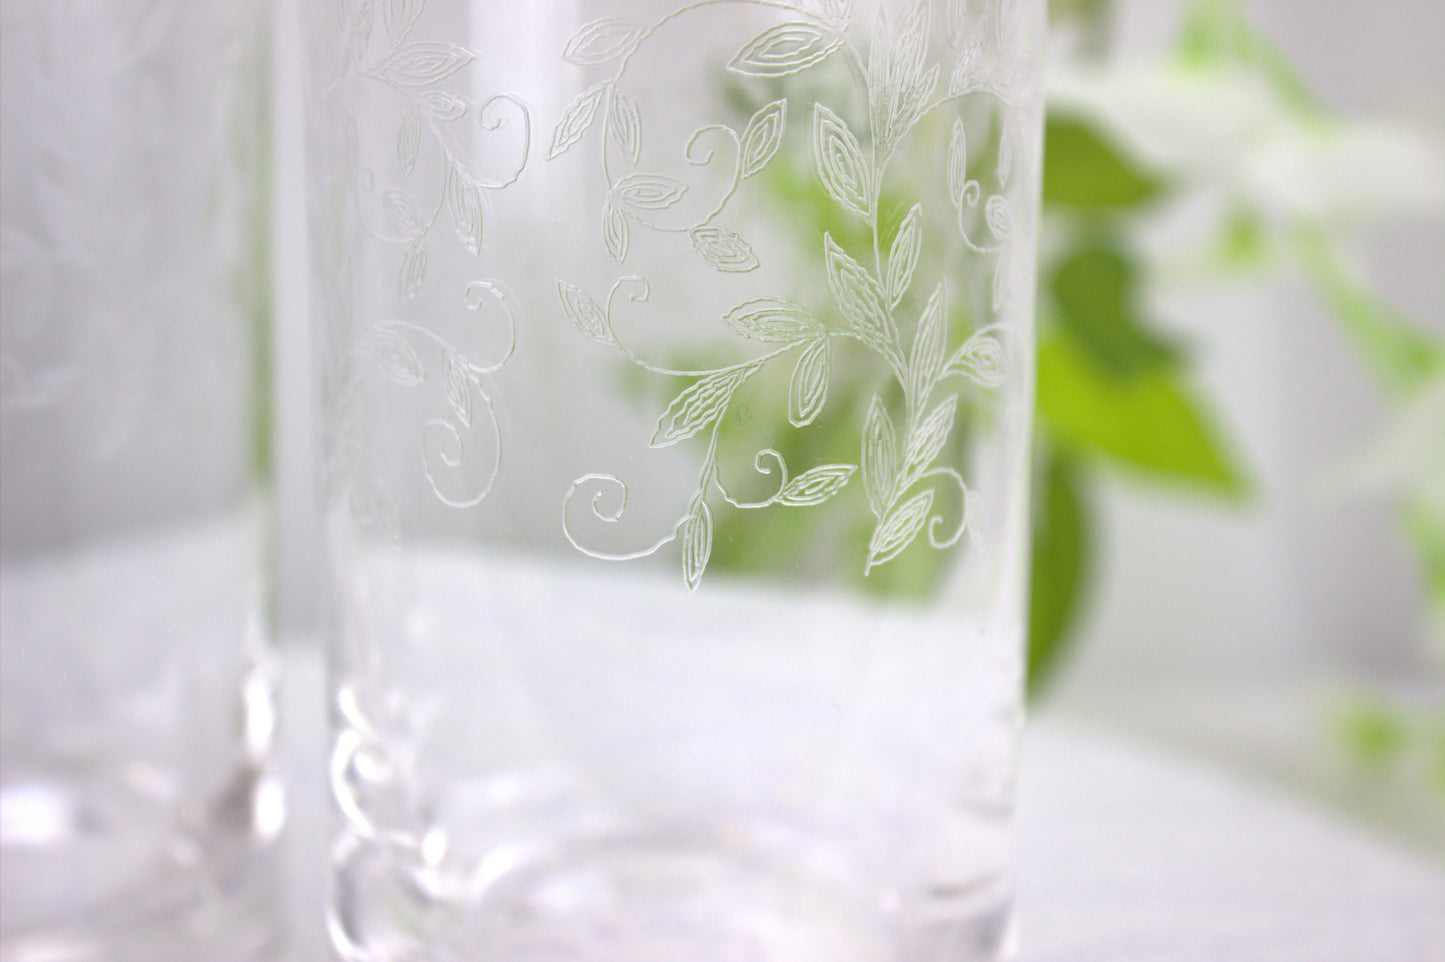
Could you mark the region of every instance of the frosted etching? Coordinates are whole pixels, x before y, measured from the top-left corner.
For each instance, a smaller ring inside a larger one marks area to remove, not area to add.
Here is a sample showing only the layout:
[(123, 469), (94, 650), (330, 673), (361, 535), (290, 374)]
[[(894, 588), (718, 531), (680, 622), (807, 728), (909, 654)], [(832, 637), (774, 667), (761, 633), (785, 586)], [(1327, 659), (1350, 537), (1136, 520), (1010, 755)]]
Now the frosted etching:
[[(660, 28), (716, 5), (706, 2), (686, 4), (647, 24), (603, 17), (578, 30), (561, 53), (566, 62), (604, 68), (609, 75), (578, 93), (563, 110), (550, 136), (549, 161), (590, 141), (599, 158), (606, 189), (597, 241), (622, 266), (640, 232), (686, 232), (697, 255), (719, 273), (756, 272), (767, 257), (748, 237), (718, 222), (744, 181), (772, 167), (789, 124), (809, 124), (813, 175), (841, 216), (863, 226), (872, 244), (850, 243), (839, 231), (823, 230), (813, 261), (832, 303), (804, 303), (782, 296), (754, 297), (737, 304), (719, 318), (735, 336), (767, 345), (762, 356), (719, 367), (674, 367), (645, 357), (613, 323), (620, 300), (645, 308), (654, 284), (640, 273), (624, 273), (599, 297), (562, 276), (555, 281), (562, 310), (583, 335), (618, 349), (632, 364), (660, 377), (689, 380), (659, 415), (649, 445), (659, 449), (697, 438), (706, 444), (686, 510), (651, 543), (630, 552), (607, 552), (590, 545), (564, 510), (563, 532), (577, 549), (596, 558), (624, 560), (646, 556), (677, 540), (687, 586), (696, 589), (709, 562), (717, 501), (744, 510), (825, 505), (860, 475), (875, 524), (861, 565), (867, 574), (922, 537), (937, 550), (955, 545), (979, 515), (978, 497), (957, 468), (940, 460), (955, 430), (964, 387), (995, 388), (1007, 375), (999, 325), (984, 326), (949, 344), (949, 298), (962, 296), (939, 271), (919, 277), (926, 221), (922, 203), (912, 203), (893, 234), (882, 192), (891, 167), (920, 123), (944, 124), (968, 97), (991, 97), (1007, 104), (1024, 95), (1031, 62), (1015, 51), (1023, 4), (998, 0), (971, 17), (963, 2), (886, 5), (862, 24), (850, 0), (797, 3), (745, 0), (737, 5), (780, 12), (788, 20), (767, 27), (735, 51), (725, 70), (736, 78), (792, 78), (841, 58), (856, 88), (810, 104), (804, 94), (785, 96), (756, 109), (741, 130), (720, 122), (695, 127), (678, 145), (690, 166), (726, 172), (720, 196), (686, 224), (659, 215), (676, 209), (694, 187), (683, 178), (639, 167), (644, 139), (658, 135), (629, 92), (666, 79), (629, 70)], [(786, 421), (798, 430), (811, 426), (828, 404), (835, 346), (841, 338), (859, 342), (890, 376), (902, 400), (891, 408), (880, 392), (868, 406), (855, 463), (819, 463), (795, 474), (776, 448), (757, 450), (753, 468), (777, 484), (771, 496), (746, 502), (729, 491), (720, 474), (719, 432), (739, 390), (767, 366), (791, 364)], [(957, 236), (967, 255), (992, 262), (994, 309), (1003, 305), (1014, 213), (1003, 190), (1019, 177), (1020, 131), (1007, 122), (987, 143), (997, 152), (987, 179), (998, 187), (988, 195), (971, 163), (964, 118), (955, 115), (946, 154), (932, 168), (947, 181)], [(628, 485), (616, 475), (595, 472), (575, 479), (566, 504), (586, 504), (594, 520), (618, 522), (627, 507)], [(946, 9), (947, 43), (930, 44), (932, 9)]]
[[(526, 105), (509, 93), (478, 100), (470, 95), (465, 71), (479, 59), (475, 50), (457, 44), (413, 37), (426, 0), (360, 0), (338, 9), (344, 39), (336, 77), (363, 88), (386, 87), (398, 110), (393, 155), (360, 162), (356, 143), (347, 144), (353, 166), (350, 187), (364, 234), (397, 256), (396, 297), (401, 306), (417, 305), (427, 290), (431, 251), (450, 233), (468, 256), (483, 252), (486, 194), (515, 184), (528, 163), (531, 117)], [(433, 493), (453, 508), (475, 506), (490, 492), (500, 466), (503, 443), (485, 378), (499, 370), (510, 357), (515, 341), (515, 313), (508, 295), (494, 278), (467, 281), (450, 311), (464, 318), (477, 314), (484, 325), (501, 328), (502, 349), (489, 358), (468, 353), (440, 332), (437, 316), (419, 322), (401, 316), (374, 322), (360, 332), (355, 349), (388, 381), (404, 388), (440, 382), (447, 406), (423, 425), (420, 458)], [(373, 478), (384, 518), (394, 514), (384, 481)], [(519, 129), (521, 135), (495, 146), (485, 135)], [(359, 138), (359, 126), (353, 117), (348, 139)]]

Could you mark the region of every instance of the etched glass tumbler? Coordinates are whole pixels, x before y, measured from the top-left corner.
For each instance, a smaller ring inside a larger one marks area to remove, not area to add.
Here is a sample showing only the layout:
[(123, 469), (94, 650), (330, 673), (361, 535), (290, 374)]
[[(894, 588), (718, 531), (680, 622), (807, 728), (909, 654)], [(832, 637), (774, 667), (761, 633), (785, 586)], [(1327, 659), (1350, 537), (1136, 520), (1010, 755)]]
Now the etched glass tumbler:
[(624, 962), (959, 962), (1007, 957), (1013, 932), (1007, 861), (1022, 672), (1043, 10), (1040, 0), (655, 0), (517, 3), (339, 0), (310, 7), (313, 237), (323, 384), (334, 718), (330, 778), (341, 820), (332, 851), (331, 935), (345, 959)]
[(266, 6), (225, 0), (0, 0), (0, 700), (0, 960), (10, 962), (181, 962), (251, 958), (276, 937), (269, 849), (282, 817), (280, 795), (266, 771), (272, 719), (263, 582), (262, 362), (267, 298), (265, 176)]

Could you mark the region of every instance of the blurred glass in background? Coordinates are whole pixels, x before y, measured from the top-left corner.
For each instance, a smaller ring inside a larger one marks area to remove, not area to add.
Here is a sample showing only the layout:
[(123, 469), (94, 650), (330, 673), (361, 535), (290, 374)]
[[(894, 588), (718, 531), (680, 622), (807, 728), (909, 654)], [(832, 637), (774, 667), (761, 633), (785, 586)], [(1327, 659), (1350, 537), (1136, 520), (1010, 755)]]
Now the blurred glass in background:
[(269, 26), (267, 4), (185, 0), (0, 2), (0, 472), (0, 956), (4, 961), (250, 959), (276, 937), (268, 849), (284, 818), (281, 794), (267, 770), (273, 724), (266, 521), (269, 275), (267, 237)]

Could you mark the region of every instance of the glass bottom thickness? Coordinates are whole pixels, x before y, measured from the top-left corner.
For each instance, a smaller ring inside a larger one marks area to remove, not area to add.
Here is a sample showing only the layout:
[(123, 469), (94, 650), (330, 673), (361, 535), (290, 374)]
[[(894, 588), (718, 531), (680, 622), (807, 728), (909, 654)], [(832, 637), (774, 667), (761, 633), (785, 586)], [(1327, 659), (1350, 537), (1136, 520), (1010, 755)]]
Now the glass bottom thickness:
[(888, 897), (815, 851), (760, 855), (755, 848), (726, 838), (614, 837), (556, 847), (532, 846), (496, 850), (464, 883), (444, 879), (404, 847), (347, 833), (335, 846), (329, 926), (334, 945), (347, 962), (672, 962), (994, 962), (1012, 957), (1014, 940), (1012, 901), (1001, 875), (982, 880), (965, 890), (904, 899)]

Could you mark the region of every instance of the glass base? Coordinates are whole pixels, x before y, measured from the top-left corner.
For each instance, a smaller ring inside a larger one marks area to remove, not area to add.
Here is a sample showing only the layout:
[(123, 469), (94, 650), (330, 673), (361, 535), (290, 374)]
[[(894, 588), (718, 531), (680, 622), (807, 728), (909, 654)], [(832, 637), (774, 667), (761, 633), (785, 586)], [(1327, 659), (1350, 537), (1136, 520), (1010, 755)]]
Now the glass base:
[(272, 956), (281, 942), (274, 848), (253, 827), (280, 819), (280, 790), (266, 779), (248, 778), (210, 809), (207, 832), (187, 831), (187, 814), (163, 799), (165, 785), (146, 776), (160, 776), (134, 764), (125, 783), (112, 778), (10, 778), (0, 791), (0, 879), (4, 910), (0, 934), (0, 962), (249, 962)]
[(997, 962), (1012, 956), (1013, 932), (1011, 901), (1000, 884), (977, 887), (964, 898), (930, 902), (925, 913), (903, 910), (854, 877), (825, 871), (816, 858), (787, 865), (727, 847), (701, 847), (671, 840), (621, 839), (592, 843), (539, 855), (535, 849), (497, 850), (477, 864), (469, 879), (444, 882), (437, 871), (404, 866), (404, 852), (351, 836), (337, 846), (336, 884), (329, 922), (334, 943), (344, 959), (371, 962), (492, 962), (845, 962)]

